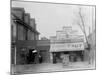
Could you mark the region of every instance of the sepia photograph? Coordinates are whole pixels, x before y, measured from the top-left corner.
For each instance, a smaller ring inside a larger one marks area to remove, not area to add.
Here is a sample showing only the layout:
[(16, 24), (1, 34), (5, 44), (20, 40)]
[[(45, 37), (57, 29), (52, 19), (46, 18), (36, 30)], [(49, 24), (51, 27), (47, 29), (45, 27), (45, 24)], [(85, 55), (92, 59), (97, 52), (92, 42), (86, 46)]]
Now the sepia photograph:
[(89, 5), (62, 3), (57, 3), (30, 1), (19, 1), (15, 0), (15, 1), (12, 0), (11, 3), (11, 9), (10, 13), (11, 19), (11, 75), (26, 74), (44, 73), (57, 72), (77, 71), (80, 70), (95, 70), (96, 68), (96, 6), (94, 5)]

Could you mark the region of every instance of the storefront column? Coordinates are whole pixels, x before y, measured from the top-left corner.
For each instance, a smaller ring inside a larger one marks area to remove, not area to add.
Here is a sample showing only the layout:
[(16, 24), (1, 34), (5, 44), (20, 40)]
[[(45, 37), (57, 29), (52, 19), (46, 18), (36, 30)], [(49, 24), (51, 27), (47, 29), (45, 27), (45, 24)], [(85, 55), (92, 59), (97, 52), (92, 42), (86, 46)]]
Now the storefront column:
[(53, 55), (51, 51), (50, 54), (50, 62), (53, 63)]
[(16, 66), (16, 48), (15, 46), (14, 51), (15, 52), (14, 55), (15, 53), (14, 59), (14, 63)]

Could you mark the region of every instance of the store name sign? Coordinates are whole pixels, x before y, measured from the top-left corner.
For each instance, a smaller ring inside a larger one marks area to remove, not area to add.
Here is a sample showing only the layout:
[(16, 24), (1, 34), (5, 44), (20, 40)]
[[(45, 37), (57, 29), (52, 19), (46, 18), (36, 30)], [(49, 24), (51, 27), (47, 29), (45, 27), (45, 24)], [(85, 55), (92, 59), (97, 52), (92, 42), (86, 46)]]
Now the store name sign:
[(84, 50), (84, 43), (82, 42), (78, 42), (76, 43), (51, 43), (50, 47), (50, 51), (74, 51), (77, 50), (75, 51), (80, 50)]

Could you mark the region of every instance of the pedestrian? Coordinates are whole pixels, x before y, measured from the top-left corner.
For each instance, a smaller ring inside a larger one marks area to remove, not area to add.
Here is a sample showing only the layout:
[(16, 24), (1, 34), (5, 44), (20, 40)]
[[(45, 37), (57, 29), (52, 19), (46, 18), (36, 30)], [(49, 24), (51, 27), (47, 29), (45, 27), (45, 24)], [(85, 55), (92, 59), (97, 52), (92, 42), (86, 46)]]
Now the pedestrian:
[(27, 64), (31, 63), (29, 61), (29, 54), (27, 52), (26, 57)]
[(63, 67), (66, 66), (70, 65), (69, 64), (69, 55), (67, 54), (62, 53), (61, 56)]
[(56, 58), (56, 53), (53, 53), (53, 62), (54, 64), (57, 63)]
[(39, 63), (42, 63), (42, 57), (39, 53)]

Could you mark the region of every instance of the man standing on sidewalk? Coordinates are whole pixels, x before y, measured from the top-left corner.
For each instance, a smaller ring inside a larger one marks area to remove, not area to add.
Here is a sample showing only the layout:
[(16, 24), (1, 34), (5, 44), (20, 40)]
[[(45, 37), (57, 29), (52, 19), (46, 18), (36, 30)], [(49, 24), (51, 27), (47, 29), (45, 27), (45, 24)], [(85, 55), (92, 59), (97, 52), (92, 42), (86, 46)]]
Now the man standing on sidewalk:
[(63, 66), (68, 66), (69, 64), (69, 55), (67, 54), (62, 53), (61, 55), (62, 61)]

